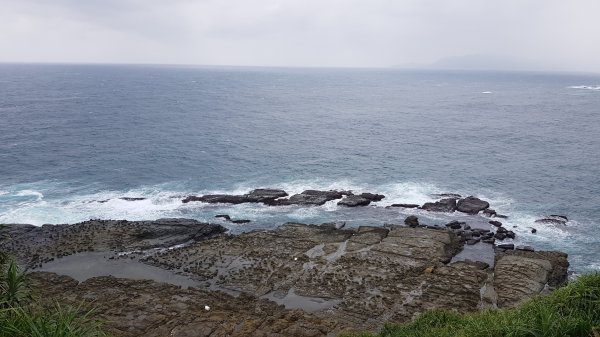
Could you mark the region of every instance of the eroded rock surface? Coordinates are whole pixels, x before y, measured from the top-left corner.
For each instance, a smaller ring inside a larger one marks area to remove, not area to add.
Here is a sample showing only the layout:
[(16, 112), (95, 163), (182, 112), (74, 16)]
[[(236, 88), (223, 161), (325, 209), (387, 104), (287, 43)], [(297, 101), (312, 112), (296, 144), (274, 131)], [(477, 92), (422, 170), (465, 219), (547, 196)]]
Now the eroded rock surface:
[(72, 225), (34, 227), (21, 225), (7, 225), (0, 234), (8, 238), (0, 242), (0, 248), (14, 252), (22, 262), (34, 267), (60, 257), (90, 251), (107, 261), (129, 261), (139, 266), (156, 267), (194, 281), (198, 288), (182, 289), (176, 286), (150, 281), (118, 279), (110, 277), (92, 277), (77, 285), (74, 280), (47, 273), (37, 273), (39, 289), (44, 295), (57, 295), (75, 304), (82, 299), (93, 300), (101, 316), (107, 320), (109, 330), (117, 336), (327, 336), (349, 329), (378, 330), (388, 321), (407, 321), (428, 309), (445, 308), (467, 312), (489, 307), (507, 307), (565, 281), (568, 264), (565, 254), (554, 252), (536, 252), (498, 249), (495, 266), (476, 261), (449, 261), (463, 249), (464, 243), (488, 235), (489, 230), (473, 230), (464, 222), (455, 222), (461, 228), (424, 227), (414, 217), (413, 228), (397, 225), (381, 227), (365, 226), (347, 229), (335, 224), (321, 225), (285, 224), (273, 230), (254, 231), (236, 235), (225, 234), (222, 226), (205, 224), (192, 220), (174, 219), (140, 222), (118, 221), (90, 221)]
[(225, 228), (219, 225), (202, 223), (195, 220), (185, 219), (159, 219), (154, 221), (98, 220), (92, 220), (70, 225), (45, 225), (38, 227), (27, 225), (7, 225), (0, 228), (0, 235), (6, 238), (0, 241), (0, 250), (13, 252), (20, 262), (31, 268), (54, 259), (81, 252), (94, 251), (121, 252), (125, 251), (146, 250), (159, 247), (168, 247), (193, 241), (201, 240), (225, 232)]
[(270, 301), (243, 294), (237, 297), (218, 292), (193, 288), (185, 289), (172, 285), (150, 281), (121, 279), (110, 277), (95, 277), (80, 283), (67, 276), (61, 276), (51, 273), (32, 273), (33, 287), (49, 302), (55, 299), (62, 303), (77, 306), (87, 303), (94, 308), (95, 317), (105, 322), (105, 327), (108, 332), (116, 336), (133, 337), (192, 337), (224, 336), (239, 337), (255, 336), (260, 337), (284, 337), (291, 336), (304, 337), (325, 336), (342, 329), (337, 323), (300, 310), (288, 310)]

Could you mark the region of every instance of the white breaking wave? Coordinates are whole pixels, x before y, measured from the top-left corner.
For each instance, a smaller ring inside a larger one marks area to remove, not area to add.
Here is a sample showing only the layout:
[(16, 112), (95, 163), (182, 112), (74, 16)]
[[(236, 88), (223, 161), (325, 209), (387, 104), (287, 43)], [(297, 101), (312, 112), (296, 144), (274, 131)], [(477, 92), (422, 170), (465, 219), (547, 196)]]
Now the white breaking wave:
[[(193, 202), (184, 204), (180, 201), (187, 195), (221, 194), (244, 194), (255, 188), (280, 188), (292, 195), (308, 189), (325, 190), (350, 190), (356, 193), (368, 192), (384, 194), (386, 198), (372, 205), (379, 207), (384, 207), (396, 203), (422, 204), (438, 199), (432, 194), (451, 192), (470, 195), (461, 191), (447, 190), (430, 183), (410, 182), (402, 182), (383, 184), (368, 184), (345, 179), (341, 180), (309, 179), (267, 184), (246, 183), (237, 185), (229, 189), (186, 191), (185, 186), (164, 184), (144, 187), (124, 191), (112, 190), (85, 194), (68, 192), (63, 185), (45, 182), (38, 185), (30, 184), (20, 190), (16, 188), (4, 188), (5, 193), (1, 196), (0, 222), (40, 224), (51, 223), (72, 223), (96, 218), (109, 219), (150, 220), (166, 217), (185, 217), (214, 222), (214, 212), (226, 212), (236, 219), (263, 220), (267, 219), (297, 221), (309, 219), (316, 221), (322, 218), (340, 216), (340, 211), (352, 212), (337, 205), (338, 200), (331, 201), (320, 207), (301, 207), (293, 206), (271, 207), (260, 204), (220, 205)], [(501, 196), (472, 193), (489, 201), (493, 206), (500, 210), (513, 201)], [(125, 200), (121, 198), (144, 198), (141, 200)], [(16, 197), (34, 197), (25, 201)], [(418, 212), (415, 210), (403, 210), (407, 213)]]
[(37, 198), (37, 200), (42, 200), (44, 197), (43, 193), (33, 190), (23, 190), (16, 193), (16, 196), (33, 196)]
[(600, 91), (600, 85), (592, 86), (583, 85), (580, 85), (576, 86), (570, 86), (567, 88), (574, 89), (578, 89), (591, 90)]

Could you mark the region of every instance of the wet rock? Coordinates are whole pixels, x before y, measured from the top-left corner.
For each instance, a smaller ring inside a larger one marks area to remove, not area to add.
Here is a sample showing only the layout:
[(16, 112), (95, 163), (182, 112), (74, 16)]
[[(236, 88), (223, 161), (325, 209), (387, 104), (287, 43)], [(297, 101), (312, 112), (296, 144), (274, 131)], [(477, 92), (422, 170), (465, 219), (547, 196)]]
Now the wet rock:
[(288, 195), (285, 191), (277, 189), (255, 189), (244, 195), (235, 195), (219, 194), (199, 196), (188, 196), (181, 201), (185, 203), (196, 201), (208, 203), (226, 203), (230, 204), (253, 203), (257, 203), (261, 202), (268, 203)]
[(453, 229), (461, 229), (464, 224), (465, 226), (465, 223), (457, 220), (454, 220), (449, 223), (445, 224), (445, 226), (450, 228)]
[(497, 214), (494, 216), (497, 218), (507, 219), (508, 217), (507, 215)]
[(501, 241), (507, 238), (507, 235), (505, 233), (497, 232), (494, 236), (494, 238)]
[(517, 245), (515, 249), (523, 251), (528, 251), (533, 252), (536, 250), (533, 247), (525, 245), (519, 245), (518, 247)]
[(531, 231), (531, 233), (535, 234), (536, 232), (537, 234), (537, 229), (536, 228), (532, 228)]
[(233, 220), (229, 221), (235, 224), (244, 224), (252, 222), (250, 221), (252, 220), (242, 219), (236, 219), (238, 220)]
[(568, 222), (569, 221), (567, 217), (568, 216), (562, 215), (550, 215), (550, 217), (564, 220), (566, 222)]
[(512, 244), (500, 244), (496, 246), (498, 248), (508, 250), (513, 250), (515, 248), (514, 244), (510, 243)]
[(350, 207), (366, 206), (370, 204), (371, 200), (363, 197), (361, 196), (354, 195), (350, 196), (347, 196), (337, 203), (339, 205)]
[(404, 222), (405, 224), (410, 227), (414, 227), (412, 228), (419, 226), (419, 224), (418, 217), (413, 215), (409, 216), (404, 220)]
[(476, 244), (480, 242), (480, 239), (476, 238), (472, 239), (470, 239), (466, 241), (467, 245), (472, 245)]
[(417, 208), (421, 205), (415, 204), (405, 204), (399, 203), (401, 204), (393, 204), (388, 207), (393, 207), (410, 208)]
[(434, 198), (449, 198), (458, 199), (462, 197), (460, 194), (452, 193), (440, 193), (438, 194), (432, 194), (431, 196)]
[(552, 215), (541, 219), (535, 220), (535, 223), (547, 224), (560, 225), (565, 225), (568, 221), (568, 219), (564, 216), (560, 216)]
[(501, 222), (493, 220), (489, 221), (490, 224), (496, 227), (502, 227), (503, 224)]
[(508, 231), (504, 234), (506, 234), (507, 238), (514, 239), (515, 239), (516, 235), (513, 231)]
[(230, 221), (231, 219), (231, 217), (229, 215), (225, 214), (219, 214), (214, 216), (216, 217), (214, 218), (221, 218), (225, 220)]
[(495, 210), (493, 209), (487, 208), (482, 211), (482, 214), (489, 217), (495, 217), (497, 214)]
[(495, 239), (493, 237), (491, 238), (485, 238), (481, 240), (484, 243), (493, 244), (495, 243)]
[(293, 195), (286, 201), (282, 201), (289, 204), (304, 205), (322, 205), (329, 201), (339, 199), (346, 195), (347, 197), (351, 196), (346, 193), (338, 191), (326, 191), (310, 190), (306, 190), (301, 193)]
[(359, 196), (365, 199), (369, 200), (373, 202), (377, 202), (380, 201), (385, 198), (385, 196), (381, 194), (368, 193), (368, 192), (366, 193), (361, 193)]
[(477, 198), (473, 196), (470, 196), (463, 199), (458, 200), (457, 205), (457, 209), (458, 211), (470, 214), (476, 214), (485, 209), (489, 207), (489, 203), (486, 201)]
[(428, 211), (441, 212), (454, 212), (457, 208), (457, 204), (456, 199), (451, 198), (447, 198), (434, 202), (429, 202), (424, 204), (421, 208)]
[(235, 204), (239, 204), (247, 202), (246, 196), (242, 195), (231, 195), (218, 194), (214, 195), (205, 195), (200, 197), (194, 196), (189, 196), (182, 200), (183, 203), (187, 203), (193, 201), (198, 201), (208, 203), (222, 203)]
[(283, 190), (277, 189), (256, 189), (251, 191), (245, 195), (247, 202), (266, 202), (274, 200), (280, 198), (288, 196), (288, 193)]
[(138, 201), (145, 200), (148, 198), (142, 197), (120, 197), (119, 199), (126, 201)]

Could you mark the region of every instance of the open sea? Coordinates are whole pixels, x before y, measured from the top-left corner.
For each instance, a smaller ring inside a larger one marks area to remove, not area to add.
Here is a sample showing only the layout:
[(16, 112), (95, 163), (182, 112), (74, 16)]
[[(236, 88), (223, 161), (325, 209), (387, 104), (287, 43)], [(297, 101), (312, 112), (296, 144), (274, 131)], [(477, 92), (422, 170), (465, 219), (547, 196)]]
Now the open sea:
[[(213, 216), (224, 212), (235, 218), (253, 220), (249, 225), (224, 224), (233, 232), (272, 227), (290, 221), (309, 223), (344, 221), (350, 226), (401, 223), (408, 214), (417, 214), (424, 223), (443, 223), (449, 216), (416, 210), (390, 209), (383, 207), (394, 203), (423, 203), (434, 199), (430, 194), (448, 192), (477, 196), (489, 201), (492, 208), (510, 217), (502, 222), (517, 233), (516, 243), (568, 252), (574, 272), (600, 270), (600, 75), (509, 72), (415, 71), (388, 69), (309, 69), (159, 66), (0, 64), (0, 223), (60, 224), (78, 222), (92, 218), (137, 220), (176, 216), (219, 223)], [(221, 192), (241, 194), (258, 187), (282, 188), (291, 194), (307, 189), (348, 189), (386, 194), (385, 200), (364, 208), (339, 208), (334, 201), (318, 207), (270, 206), (251, 204), (230, 206), (180, 202), (184, 196)], [(571, 220), (564, 226), (537, 224), (533, 221), (548, 214), (565, 214)], [(471, 221), (488, 221), (479, 216), (453, 215)], [(127, 201), (120, 197), (137, 197), (145, 200)]]

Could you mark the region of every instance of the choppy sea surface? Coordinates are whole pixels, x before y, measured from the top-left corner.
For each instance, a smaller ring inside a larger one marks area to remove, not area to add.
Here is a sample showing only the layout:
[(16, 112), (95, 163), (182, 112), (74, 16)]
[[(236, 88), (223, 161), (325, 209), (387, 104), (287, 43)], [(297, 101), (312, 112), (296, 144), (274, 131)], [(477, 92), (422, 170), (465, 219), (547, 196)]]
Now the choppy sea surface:
[[(418, 214), (423, 222), (442, 223), (449, 217), (417, 210), (384, 209), (392, 203), (422, 203), (434, 199), (430, 194), (448, 192), (473, 195), (489, 200), (493, 209), (510, 216), (503, 222), (517, 233), (517, 243), (527, 243), (539, 249), (557, 249), (569, 253), (574, 271), (600, 270), (600, 75), (535, 73), (337, 69), (231, 68), (159, 66), (61, 65), (1, 64), (0, 69), (0, 223), (72, 223), (93, 218), (132, 220), (183, 217), (219, 223), (213, 216), (224, 212), (235, 218), (253, 220), (249, 225), (224, 224), (234, 232), (273, 227), (288, 221), (311, 223), (344, 221), (351, 225), (379, 225), (402, 222), (407, 214)], [(183, 196), (211, 193), (243, 193), (258, 187), (282, 188), (292, 194), (307, 189), (347, 189), (383, 193), (387, 198), (375, 205), (362, 208), (340, 208), (333, 201), (319, 207), (274, 207), (252, 204), (230, 206), (180, 202)], [(565, 214), (571, 220), (564, 226), (535, 224), (535, 220), (547, 214)], [(455, 214), (469, 221), (486, 221), (478, 217)], [(127, 201), (119, 197), (139, 197), (145, 200)]]

